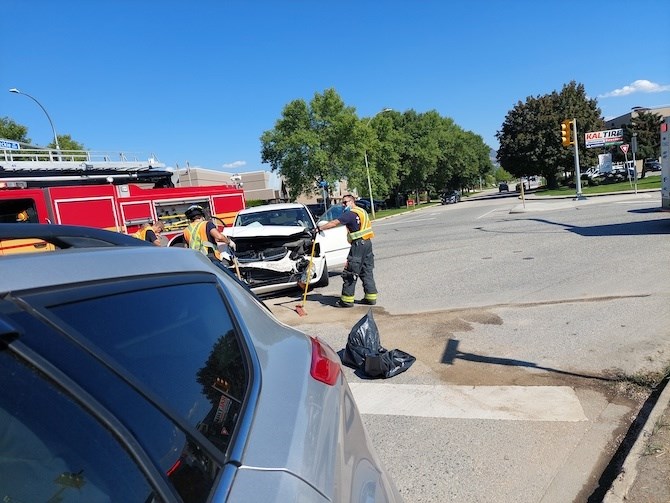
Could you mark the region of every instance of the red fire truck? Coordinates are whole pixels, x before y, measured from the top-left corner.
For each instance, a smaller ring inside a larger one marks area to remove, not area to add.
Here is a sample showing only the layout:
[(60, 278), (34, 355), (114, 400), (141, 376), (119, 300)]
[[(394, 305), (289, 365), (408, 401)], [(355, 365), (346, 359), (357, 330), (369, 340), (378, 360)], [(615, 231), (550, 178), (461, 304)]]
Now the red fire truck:
[(0, 163), (0, 223), (21, 221), (89, 226), (131, 234), (138, 230), (145, 223), (161, 220), (165, 225), (164, 236), (170, 246), (183, 241), (182, 233), (187, 224), (184, 212), (190, 205), (200, 204), (219, 226), (232, 224), (237, 212), (245, 207), (244, 191), (233, 185), (202, 186), (196, 187), (174, 187), (172, 181), (174, 173), (168, 170), (131, 162), (124, 166), (110, 166), (99, 163), (88, 168), (67, 165), (71, 163), (61, 161), (57, 163)]

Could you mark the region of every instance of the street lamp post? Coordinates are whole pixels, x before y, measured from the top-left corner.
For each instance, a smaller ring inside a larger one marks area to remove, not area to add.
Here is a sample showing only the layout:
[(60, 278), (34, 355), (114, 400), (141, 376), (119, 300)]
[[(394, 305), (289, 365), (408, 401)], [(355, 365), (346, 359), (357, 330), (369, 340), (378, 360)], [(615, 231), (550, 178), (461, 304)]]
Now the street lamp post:
[[(373, 196), (372, 191), (370, 174), (369, 167), (367, 152), (367, 147), (364, 151), (364, 156), (369, 193), (371, 210), (372, 214), (372, 220), (376, 219)], [(386, 108), (376, 113), (374, 116), (373, 116), (368, 119), (366, 126), (369, 126), (373, 118), (382, 113), (388, 112), (393, 110), (390, 108)]]
[(47, 111), (41, 103), (35, 98), (29, 94), (21, 91), (16, 88), (10, 88), (9, 92), (17, 94), (21, 94), (33, 100), (43, 111), (47, 117), (52, 129), (53, 134), (56, 147), (57, 150), (60, 151), (60, 148), (55, 128), (52, 120)]

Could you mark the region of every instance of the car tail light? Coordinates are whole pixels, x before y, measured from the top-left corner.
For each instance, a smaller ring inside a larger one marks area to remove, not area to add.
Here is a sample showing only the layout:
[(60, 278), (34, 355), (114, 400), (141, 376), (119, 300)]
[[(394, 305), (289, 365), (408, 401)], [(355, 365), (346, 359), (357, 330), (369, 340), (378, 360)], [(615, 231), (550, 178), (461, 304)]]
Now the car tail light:
[(312, 347), (312, 353), (310, 373), (313, 378), (326, 384), (331, 386), (335, 384), (340, 374), (341, 370), (340, 361), (338, 356), (332, 348), (317, 338), (311, 337)]

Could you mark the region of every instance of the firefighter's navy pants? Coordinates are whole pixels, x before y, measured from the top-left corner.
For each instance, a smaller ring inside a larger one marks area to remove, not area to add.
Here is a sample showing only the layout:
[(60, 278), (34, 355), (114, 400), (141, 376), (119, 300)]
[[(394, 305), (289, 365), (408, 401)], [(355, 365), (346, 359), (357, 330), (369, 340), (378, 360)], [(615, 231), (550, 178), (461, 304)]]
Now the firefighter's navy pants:
[(374, 263), (374, 257), (371, 240), (358, 239), (353, 241), (347, 259), (347, 264), (342, 274), (343, 280), (343, 284), (341, 298), (342, 302), (353, 303), (355, 299), (355, 288), (357, 280), (360, 276), (363, 286), (366, 300), (377, 301), (377, 291), (373, 275)]

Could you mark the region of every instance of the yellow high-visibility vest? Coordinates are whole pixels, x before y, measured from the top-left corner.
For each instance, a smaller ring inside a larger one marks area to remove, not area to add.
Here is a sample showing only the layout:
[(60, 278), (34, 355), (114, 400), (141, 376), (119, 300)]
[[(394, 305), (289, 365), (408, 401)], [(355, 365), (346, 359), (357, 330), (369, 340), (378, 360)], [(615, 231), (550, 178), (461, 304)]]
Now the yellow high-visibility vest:
[(368, 215), (366, 211), (359, 207), (355, 206), (349, 210), (354, 212), (358, 215), (360, 222), (360, 229), (357, 231), (348, 233), (347, 237), (349, 242), (352, 242), (353, 240), (361, 238), (366, 240), (370, 239), (375, 236), (371, 227), (371, 223)]

